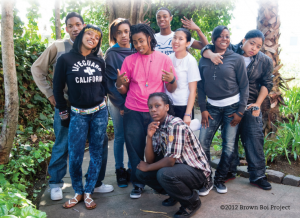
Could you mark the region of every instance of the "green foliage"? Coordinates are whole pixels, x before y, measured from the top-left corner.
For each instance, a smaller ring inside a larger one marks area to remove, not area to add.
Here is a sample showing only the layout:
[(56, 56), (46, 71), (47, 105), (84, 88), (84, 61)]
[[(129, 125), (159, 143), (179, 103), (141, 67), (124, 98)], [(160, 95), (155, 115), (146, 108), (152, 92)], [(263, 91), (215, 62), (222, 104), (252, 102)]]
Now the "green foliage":
[(287, 116), (291, 114), (294, 115), (292, 114), (300, 113), (300, 87), (295, 86), (288, 90), (286, 91), (284, 95), (284, 99), (286, 106), (281, 105), (280, 108), (280, 112), (284, 114), (283, 115)]
[(6, 180), (4, 174), (0, 172), (0, 217), (5, 217), (24, 218), (28, 217), (45, 218), (47, 217), (45, 212), (42, 212), (36, 209), (34, 205), (30, 201), (26, 199), (27, 194), (25, 191), (25, 186), (16, 182), (12, 184)]
[(273, 162), (276, 157), (281, 156), (285, 156), (291, 165), (290, 159), (289, 159), (291, 155), (296, 161), (299, 158), (300, 154), (300, 128), (299, 115), (297, 112), (295, 115), (295, 119), (289, 119), (288, 123), (280, 123), (275, 139), (269, 139), (267, 138), (268, 136), (265, 137), (265, 152), (266, 162), (269, 161)]

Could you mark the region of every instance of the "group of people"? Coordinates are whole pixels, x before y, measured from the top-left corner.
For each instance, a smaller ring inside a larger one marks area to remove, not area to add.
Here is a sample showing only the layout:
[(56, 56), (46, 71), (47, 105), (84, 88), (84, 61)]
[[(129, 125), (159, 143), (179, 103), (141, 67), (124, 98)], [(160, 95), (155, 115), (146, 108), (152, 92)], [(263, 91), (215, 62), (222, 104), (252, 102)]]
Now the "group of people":
[[(200, 196), (206, 196), (214, 185), (218, 193), (227, 193), (225, 182), (235, 178), (238, 161), (238, 143), (240, 136), (244, 147), (250, 175), (250, 183), (266, 190), (270, 190), (271, 186), (266, 179), (263, 146), (264, 141), (260, 105), (272, 88), (272, 78), (273, 64), (270, 58), (259, 51), (264, 42), (264, 35), (258, 30), (249, 31), (239, 45), (231, 45), (229, 28), (218, 25), (212, 32), (212, 45), (210, 45), (201, 30), (192, 20), (182, 19), (183, 27), (172, 32), (170, 23), (173, 17), (168, 8), (161, 8), (155, 13), (160, 32), (156, 34), (146, 23), (131, 25), (127, 19), (119, 18), (111, 23), (109, 29), (109, 42), (111, 47), (106, 51), (104, 58), (101, 50), (102, 30), (94, 25), (86, 25), (80, 15), (74, 12), (69, 13), (65, 20), (70, 39), (53, 42), (32, 66), (32, 74), (37, 85), (55, 107), (54, 128), (56, 138), (49, 167), (51, 195), (52, 200), (62, 200), (63, 177), (66, 173), (68, 155), (69, 157), (69, 169), (75, 196), (62, 206), (69, 209), (83, 200), (87, 209), (94, 209), (96, 205), (91, 196), (94, 192), (105, 193), (113, 191), (113, 186), (103, 183), (107, 163), (108, 141), (106, 130), (109, 112), (114, 124), (114, 152), (117, 183), (120, 188), (127, 187), (130, 180), (133, 186), (130, 197), (134, 199), (140, 198), (146, 184), (158, 193), (166, 194), (170, 197), (161, 203), (165, 206), (172, 206), (179, 202), (181, 206), (173, 217), (191, 217), (201, 206)], [(222, 132), (222, 154), (213, 180), (210, 164), (210, 147), (215, 133), (220, 127)], [(200, 135), (196, 136), (189, 126), (194, 116), (194, 105), (198, 89), (198, 101), (202, 115)], [(89, 143), (90, 162), (84, 187), (82, 180), (82, 164), (87, 138)], [(202, 57), (198, 65), (197, 60), (187, 51), (191, 47), (201, 50)], [(46, 81), (50, 65), (54, 65), (53, 89)], [(128, 156), (128, 169), (124, 169), (124, 142)], [(189, 30), (196, 31), (201, 41), (193, 39)]]

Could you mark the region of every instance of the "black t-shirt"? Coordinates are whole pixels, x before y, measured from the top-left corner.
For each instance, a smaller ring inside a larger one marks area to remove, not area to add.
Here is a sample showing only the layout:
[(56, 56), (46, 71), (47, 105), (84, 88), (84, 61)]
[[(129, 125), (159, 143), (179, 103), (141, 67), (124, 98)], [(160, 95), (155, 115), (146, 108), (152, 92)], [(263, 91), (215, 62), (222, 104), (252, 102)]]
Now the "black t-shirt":
[(58, 58), (55, 70), (53, 81), (53, 89), (54, 95), (56, 102), (56, 108), (62, 111), (67, 109), (67, 103), (64, 97), (63, 90), (67, 83), (69, 100), (72, 106), (79, 108), (85, 109), (89, 108), (94, 107), (102, 103), (106, 94), (105, 88), (106, 86), (104, 74), (105, 74), (105, 63), (103, 59), (98, 57), (94, 54), (90, 54), (85, 57), (79, 53), (73, 50), (69, 52), (62, 55)]

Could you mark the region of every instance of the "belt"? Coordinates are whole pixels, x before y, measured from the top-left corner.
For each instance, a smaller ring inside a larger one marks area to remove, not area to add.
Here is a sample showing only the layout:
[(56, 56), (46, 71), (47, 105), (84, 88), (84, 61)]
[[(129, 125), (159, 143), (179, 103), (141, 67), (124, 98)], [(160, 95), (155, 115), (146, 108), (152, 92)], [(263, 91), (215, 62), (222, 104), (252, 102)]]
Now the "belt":
[(95, 107), (87, 109), (82, 109), (71, 106), (71, 110), (76, 113), (78, 113), (82, 115), (85, 115), (94, 113), (106, 107), (106, 104), (104, 100), (101, 104)]

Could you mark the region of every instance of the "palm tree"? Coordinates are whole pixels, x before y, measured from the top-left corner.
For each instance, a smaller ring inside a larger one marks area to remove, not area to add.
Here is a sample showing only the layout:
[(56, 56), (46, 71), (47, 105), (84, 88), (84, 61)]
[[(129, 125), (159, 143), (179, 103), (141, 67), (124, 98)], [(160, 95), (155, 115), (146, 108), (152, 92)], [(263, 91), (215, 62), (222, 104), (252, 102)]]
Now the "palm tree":
[(285, 90), (289, 89), (287, 82), (293, 79), (288, 79), (284, 80), (279, 72), (280, 68), (283, 66), (279, 57), (280, 51), (281, 51), (279, 43), (278, 43), (280, 35), (280, 18), (278, 14), (278, 0), (264, 0), (259, 2), (259, 6), (257, 22), (257, 28), (264, 33), (265, 37), (265, 44), (261, 51), (272, 59), (274, 68), (273, 75), (273, 88), (263, 103), (261, 107), (262, 113), (263, 114), (264, 130), (265, 135), (271, 132), (275, 133), (277, 128), (274, 124), (277, 121), (281, 121), (281, 116), (279, 110), (280, 103), (281, 104), (285, 105), (283, 100), (282, 93), (279, 88)]

